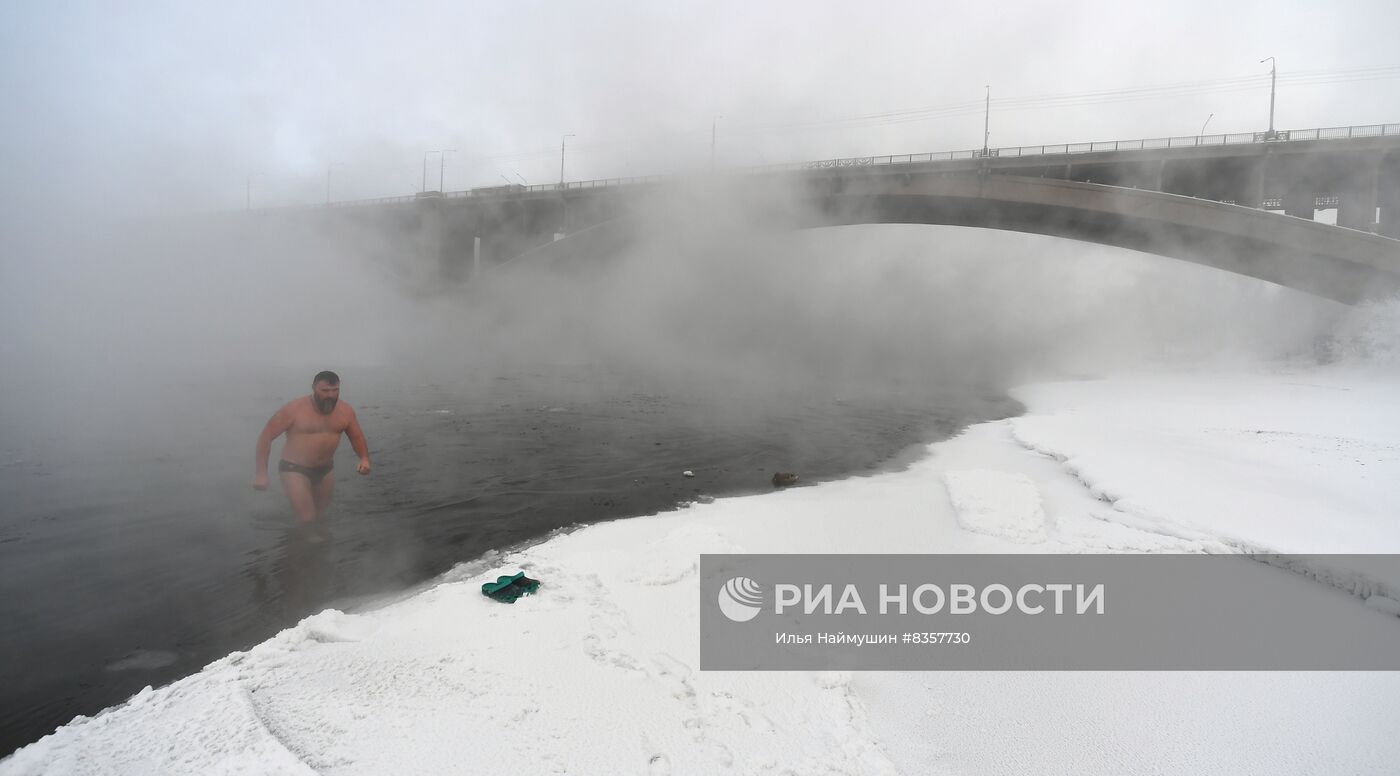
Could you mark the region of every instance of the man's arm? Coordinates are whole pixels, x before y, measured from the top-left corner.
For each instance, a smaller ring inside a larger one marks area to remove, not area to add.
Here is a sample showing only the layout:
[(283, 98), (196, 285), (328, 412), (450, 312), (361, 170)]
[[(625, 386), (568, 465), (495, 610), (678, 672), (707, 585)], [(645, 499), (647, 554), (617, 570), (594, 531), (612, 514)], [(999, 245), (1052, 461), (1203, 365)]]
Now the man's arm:
[(366, 439), (358, 422), (358, 418), (353, 409), (350, 407), (350, 418), (346, 433), (354, 451), (360, 459), (355, 470), (362, 475), (369, 474), (371, 467)]
[(255, 475), (253, 483), (253, 487), (260, 490), (266, 489), (268, 485), (268, 476), (267, 469), (273, 440), (288, 430), (292, 424), (293, 416), (289, 409), (290, 405), (286, 405), (277, 411), (268, 422), (258, 437), (255, 454)]

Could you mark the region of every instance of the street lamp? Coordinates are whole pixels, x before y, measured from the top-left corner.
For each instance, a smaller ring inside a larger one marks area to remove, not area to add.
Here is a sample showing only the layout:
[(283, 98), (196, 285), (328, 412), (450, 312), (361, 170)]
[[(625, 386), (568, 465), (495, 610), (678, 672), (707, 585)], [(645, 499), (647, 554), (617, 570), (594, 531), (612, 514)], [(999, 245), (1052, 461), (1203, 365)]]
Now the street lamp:
[(560, 188), (563, 189), (565, 182), (564, 176), (565, 172), (565, 144), (568, 137), (573, 137), (577, 136), (571, 133), (562, 136), (561, 141), (561, 155), (560, 178)]
[[(423, 158), (422, 185), (420, 191), (426, 192), (427, 160), (430, 155), (436, 153), (444, 155), (449, 152), (455, 152), (455, 149), (440, 149), (434, 150), (426, 151)], [(441, 159), (440, 168), (440, 182), (439, 193), (441, 193), (442, 186), (443, 166), (445, 166), (445, 157)]]
[(989, 125), (990, 103), (990, 86), (986, 85), (986, 92), (984, 112), (984, 145), (982, 151), (982, 157), (988, 156), (989, 150)]
[(716, 160), (716, 142), (717, 120), (724, 118), (722, 115), (717, 115), (712, 120), (712, 131), (711, 154), (710, 164), (712, 172), (714, 168)]
[(251, 181), (256, 176), (261, 176), (263, 173), (253, 172), (249, 172), (246, 177), (245, 194), (245, 210), (251, 210)]
[(1269, 128), (1265, 139), (1273, 139), (1275, 135), (1274, 123), (1276, 88), (1276, 62), (1275, 58), (1271, 56), (1260, 60), (1260, 64), (1267, 61), (1271, 63), (1271, 88), (1269, 122)]
[(439, 193), (444, 193), (445, 160), (445, 154), (451, 152), (456, 152), (456, 149), (444, 149), (439, 151), (440, 157), (440, 170)]
[(1211, 113), (1202, 125), (1201, 129), (1198, 133), (1198, 146), (1200, 143), (1200, 141), (1210, 120), (1212, 119), (1214, 114)]

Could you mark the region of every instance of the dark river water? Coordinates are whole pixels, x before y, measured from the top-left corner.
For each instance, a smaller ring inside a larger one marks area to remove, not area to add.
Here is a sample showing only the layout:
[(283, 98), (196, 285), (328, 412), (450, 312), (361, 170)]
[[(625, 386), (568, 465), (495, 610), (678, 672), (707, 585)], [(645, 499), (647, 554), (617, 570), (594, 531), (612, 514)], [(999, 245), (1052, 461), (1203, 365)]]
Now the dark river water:
[(276, 478), (267, 493), (251, 489), (254, 439), (274, 409), (308, 390), (311, 369), (197, 374), (151, 386), (45, 385), (41, 375), (0, 397), (0, 757), (81, 714), (92, 715), (143, 688), (173, 681), (234, 650), (246, 648), (326, 606), (348, 607), (418, 584), (484, 552), (529, 542), (564, 526), (663, 511), (698, 496), (770, 491), (774, 471), (798, 472), (803, 484), (895, 466), (918, 444), (945, 437), (970, 423), (1015, 413), (1015, 403), (992, 390), (916, 385), (868, 391), (805, 385), (797, 389), (735, 392), (656, 383), (594, 367), (560, 366), (434, 382), (419, 381), (386, 369), (343, 370), (342, 398), (355, 406), (369, 441), (375, 471), (360, 478), (347, 442), (336, 460), (336, 495), (328, 517), (333, 539), (312, 547), (290, 532), (291, 516)]

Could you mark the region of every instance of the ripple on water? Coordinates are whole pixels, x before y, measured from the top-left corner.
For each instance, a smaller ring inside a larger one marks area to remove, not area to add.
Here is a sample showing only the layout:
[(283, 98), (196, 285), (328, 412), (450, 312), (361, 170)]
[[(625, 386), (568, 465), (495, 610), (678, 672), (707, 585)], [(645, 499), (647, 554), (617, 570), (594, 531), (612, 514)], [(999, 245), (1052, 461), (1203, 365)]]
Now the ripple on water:
[(177, 653), (165, 650), (137, 649), (105, 666), (105, 670), (113, 672), (124, 671), (139, 671), (154, 670), (172, 665), (180, 659)]

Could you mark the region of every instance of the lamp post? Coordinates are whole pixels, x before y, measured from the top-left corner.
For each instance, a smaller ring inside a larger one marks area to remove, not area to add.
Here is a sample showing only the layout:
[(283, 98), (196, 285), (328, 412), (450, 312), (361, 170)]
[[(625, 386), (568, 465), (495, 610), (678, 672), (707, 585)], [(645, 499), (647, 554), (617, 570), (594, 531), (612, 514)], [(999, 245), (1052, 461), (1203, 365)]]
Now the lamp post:
[(989, 125), (990, 103), (990, 86), (986, 85), (986, 93), (984, 109), (984, 143), (982, 151), (982, 157), (988, 156), (989, 150)]
[(716, 162), (716, 143), (717, 121), (724, 117), (721, 115), (717, 115), (712, 120), (711, 156), (710, 163), (711, 170), (714, 170)]
[(251, 210), (251, 181), (256, 176), (260, 176), (262, 173), (254, 172), (249, 172), (247, 175), (245, 185), (245, 210)]
[(1266, 135), (1266, 139), (1272, 139), (1276, 136), (1274, 124), (1276, 93), (1276, 62), (1275, 58), (1271, 56), (1260, 60), (1260, 64), (1267, 61), (1271, 63), (1271, 89), (1270, 100), (1269, 127)]
[(561, 153), (560, 176), (560, 188), (563, 189), (565, 184), (565, 146), (567, 138), (577, 136), (571, 133), (569, 134), (564, 134), (561, 139)]
[(1212, 112), (1202, 125), (1201, 129), (1198, 133), (1198, 140), (1197, 144), (1199, 145), (1202, 137), (1203, 137), (1206, 127), (1211, 119), (1212, 119), (1214, 114)]
[(445, 162), (445, 154), (451, 152), (456, 152), (456, 149), (444, 149), (439, 151), (440, 157), (440, 170), (439, 193), (444, 193)]
[[(455, 149), (441, 149), (426, 151), (423, 158), (422, 187), (419, 191), (426, 192), (427, 160), (430, 155), (435, 153), (442, 154), (455, 151)], [(442, 179), (441, 181), (442, 171), (440, 166), (440, 187), (439, 191), (441, 194)]]

